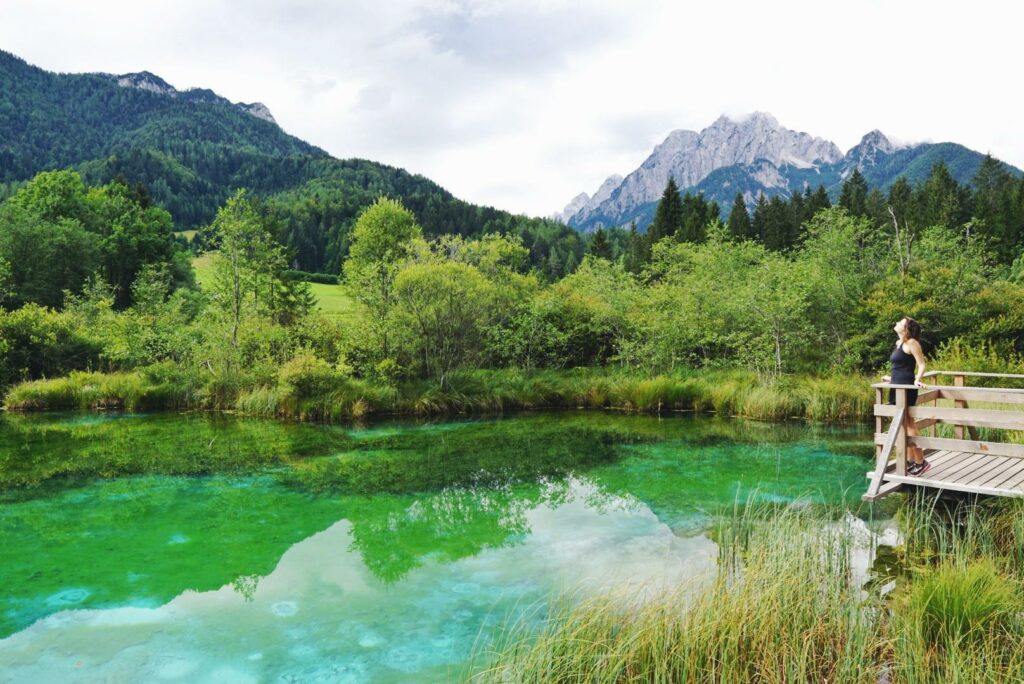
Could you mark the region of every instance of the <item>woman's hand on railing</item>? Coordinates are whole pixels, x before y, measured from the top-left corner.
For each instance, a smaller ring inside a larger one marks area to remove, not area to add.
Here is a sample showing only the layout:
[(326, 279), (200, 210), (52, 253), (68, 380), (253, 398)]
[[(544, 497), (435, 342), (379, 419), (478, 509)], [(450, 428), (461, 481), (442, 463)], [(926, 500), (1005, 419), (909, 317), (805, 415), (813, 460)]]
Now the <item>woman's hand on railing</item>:
[(890, 382), (891, 380), (891, 376), (887, 375), (883, 375), (881, 378), (881, 382), (886, 383)]

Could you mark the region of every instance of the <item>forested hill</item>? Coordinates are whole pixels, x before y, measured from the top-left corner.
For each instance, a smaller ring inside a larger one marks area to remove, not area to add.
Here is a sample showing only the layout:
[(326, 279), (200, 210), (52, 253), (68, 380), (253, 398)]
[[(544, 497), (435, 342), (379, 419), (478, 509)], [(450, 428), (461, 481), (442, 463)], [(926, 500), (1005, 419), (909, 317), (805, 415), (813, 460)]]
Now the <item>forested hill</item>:
[(293, 265), (302, 270), (337, 273), (347, 248), (349, 229), (360, 211), (382, 194), (400, 199), (413, 211), (428, 236), (449, 233), (476, 235), (497, 231), (520, 235), (531, 251), (531, 261), (555, 278), (574, 268), (584, 253), (584, 244), (575, 231), (553, 221), (517, 216), (489, 207), (476, 206), (459, 200), (428, 178), (364, 159), (337, 160), (318, 148), (284, 132), (280, 127), (225, 102), (173, 97), (137, 87), (123, 87), (106, 74), (55, 74), (33, 66), (15, 56), (0, 50), (0, 199), (11, 192), (12, 187), (43, 170), (76, 167), (89, 184), (103, 184), (118, 176), (147, 187), (155, 203), (171, 212), (177, 230), (202, 228), (237, 188), (248, 188), (267, 200), (266, 208), (274, 217), (280, 238), (293, 254)]
[(184, 100), (138, 88), (120, 86), (109, 77), (98, 74), (55, 74), (30, 65), (14, 55), (0, 51), (0, 177), (0, 181), (25, 180), (41, 170), (61, 168), (139, 148), (149, 148), (179, 155), (193, 153), (204, 147), (211, 151), (220, 146), (275, 156), (304, 155), (327, 157), (326, 152), (285, 133), (276, 125), (228, 105)]

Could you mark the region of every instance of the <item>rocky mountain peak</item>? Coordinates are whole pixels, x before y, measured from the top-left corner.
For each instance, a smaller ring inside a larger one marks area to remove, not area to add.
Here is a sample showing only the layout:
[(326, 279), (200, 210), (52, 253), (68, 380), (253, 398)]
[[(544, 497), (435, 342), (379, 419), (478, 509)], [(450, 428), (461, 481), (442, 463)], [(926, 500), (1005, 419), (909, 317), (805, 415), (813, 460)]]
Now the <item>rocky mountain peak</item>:
[(586, 205), (591, 198), (585, 191), (577, 195), (565, 206), (563, 210), (552, 215), (552, 218), (564, 222), (566, 222)]
[(177, 91), (168, 83), (158, 76), (147, 71), (132, 73), (118, 75), (111, 75), (121, 87), (131, 87), (159, 94), (168, 95), (174, 95)]
[(858, 146), (861, 147), (870, 147), (888, 153), (895, 151), (896, 147), (880, 130), (874, 129), (863, 136)]
[(623, 180), (623, 175), (613, 174), (606, 179), (591, 197), (585, 191), (574, 197), (561, 213), (555, 215), (555, 218), (566, 223), (575, 216), (584, 217), (589, 217), (594, 210), (607, 200)]
[(875, 166), (882, 157), (892, 154), (897, 148), (880, 130), (874, 129), (863, 136), (860, 142), (848, 151), (845, 157), (841, 177), (846, 178), (855, 168), (861, 170)]
[(764, 159), (777, 167), (784, 165), (801, 169), (812, 169), (843, 160), (843, 154), (835, 144), (824, 139), (785, 128), (768, 112), (755, 112), (741, 117), (721, 116), (710, 125), (699, 132), (683, 129), (674, 130), (658, 145), (640, 167), (620, 182), (602, 202), (595, 197), (569, 221), (573, 225), (580, 225), (592, 215), (623, 216), (635, 208), (659, 198), (669, 178), (673, 177), (680, 188), (694, 187), (716, 169), (737, 165), (749, 165)]
[(277, 124), (266, 105), (259, 103), (234, 103), (209, 89), (203, 88), (190, 88), (183, 91), (179, 91), (159, 76), (147, 71), (142, 71), (118, 75), (102, 73), (98, 75), (111, 79), (120, 86), (140, 89), (157, 94), (181, 99), (192, 102), (201, 102), (227, 105), (232, 106), (246, 113), (256, 117)]
[(260, 102), (248, 103), (243, 103), (239, 102), (235, 106), (260, 119), (276, 124), (276, 122), (269, 109), (266, 105)]

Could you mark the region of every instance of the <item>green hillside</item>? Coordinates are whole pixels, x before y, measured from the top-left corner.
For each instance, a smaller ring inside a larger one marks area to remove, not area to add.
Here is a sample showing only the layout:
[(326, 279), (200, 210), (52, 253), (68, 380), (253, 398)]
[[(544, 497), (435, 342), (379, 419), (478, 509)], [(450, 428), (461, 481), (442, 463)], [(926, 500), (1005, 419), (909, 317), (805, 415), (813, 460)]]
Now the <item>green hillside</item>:
[(469, 236), (499, 231), (519, 235), (531, 250), (531, 262), (555, 279), (580, 261), (586, 247), (575, 231), (553, 221), (526, 217), (461, 201), (433, 181), (398, 168), (360, 159), (336, 160), (322, 150), (284, 132), (276, 125), (219, 102), (198, 102), (119, 85), (109, 77), (93, 74), (56, 74), (34, 67), (13, 55), (0, 51), (0, 200), (11, 193), (12, 187), (45, 169), (77, 168), (89, 185), (103, 185), (119, 177), (132, 184), (143, 184), (157, 205), (170, 211), (176, 231), (196, 230), (210, 223), (217, 209), (239, 188), (248, 188), (265, 200), (265, 211), (273, 217), (279, 239), (293, 252), (293, 266), (304, 271), (337, 273), (348, 246), (348, 231), (361, 210), (383, 195), (398, 198), (414, 212), (427, 237), (451, 232)]

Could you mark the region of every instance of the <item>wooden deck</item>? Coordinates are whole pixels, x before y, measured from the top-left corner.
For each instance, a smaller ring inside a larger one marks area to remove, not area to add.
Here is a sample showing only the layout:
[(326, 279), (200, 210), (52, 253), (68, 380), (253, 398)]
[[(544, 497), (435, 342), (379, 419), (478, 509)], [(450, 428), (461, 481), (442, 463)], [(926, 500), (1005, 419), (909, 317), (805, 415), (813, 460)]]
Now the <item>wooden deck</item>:
[[(912, 386), (876, 384), (875, 429), (876, 459), (875, 469), (868, 473), (869, 487), (863, 498), (872, 501), (894, 492), (907, 485), (995, 496), (1024, 496), (1024, 445), (1006, 439), (1002, 441), (979, 441), (977, 427), (986, 428), (997, 434), (1007, 431), (1024, 431), (1024, 390), (965, 386), (966, 378), (979, 377), (1024, 379), (1024, 376), (953, 371), (937, 371), (926, 374), (928, 380), (953, 375), (954, 385), (928, 385), (920, 390), (917, 405), (913, 407), (906, 406), (906, 393)], [(913, 476), (906, 473), (907, 449), (911, 446), (921, 447), (932, 466), (924, 475)], [(953, 424), (953, 438), (936, 437), (936, 425)], [(1003, 408), (969, 408), (968, 401), (1011, 406), (1010, 411)], [(883, 390), (896, 389), (896, 405), (885, 404)], [(914, 420), (921, 435), (913, 436), (906, 433), (907, 417)], [(935, 404), (942, 399), (953, 400), (954, 407), (940, 407)], [(882, 432), (884, 418), (891, 418), (888, 431)]]

